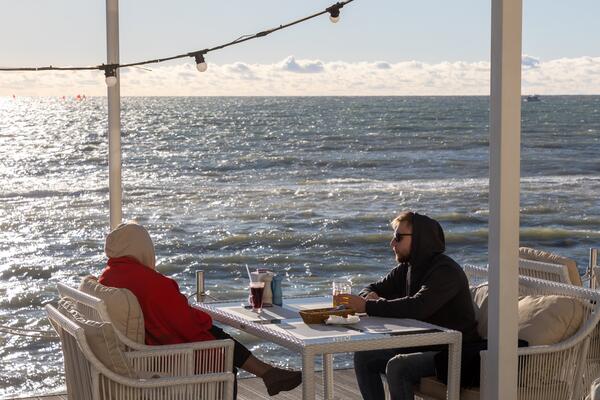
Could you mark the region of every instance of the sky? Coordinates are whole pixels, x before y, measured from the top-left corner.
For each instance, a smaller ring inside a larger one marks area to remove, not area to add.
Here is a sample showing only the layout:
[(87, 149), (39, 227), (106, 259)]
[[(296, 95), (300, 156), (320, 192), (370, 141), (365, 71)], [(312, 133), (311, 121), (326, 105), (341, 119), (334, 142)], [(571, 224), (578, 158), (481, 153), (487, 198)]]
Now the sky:
[[(123, 69), (121, 73), (121, 95), (169, 96), (175, 95), (489, 95), (491, 0), (425, 0), (418, 2), (401, 2), (390, 0), (356, 0), (342, 9), (340, 21), (335, 25), (323, 16), (269, 36), (208, 54), (208, 72), (198, 73), (191, 58), (140, 68)], [(122, 63), (165, 57), (222, 44), (243, 35), (258, 32), (322, 10), (334, 2), (319, 0), (304, 1), (276, 0), (211, 2), (203, 0), (120, 0), (120, 54)], [(523, 6), (523, 94), (600, 94), (600, 7), (598, 0), (525, 0)], [(97, 65), (106, 61), (105, 4), (103, 0), (21, 0), (3, 3), (0, 19), (0, 67)], [(103, 73), (93, 72), (0, 72), (0, 96), (40, 95), (45, 96), (106, 95)]]

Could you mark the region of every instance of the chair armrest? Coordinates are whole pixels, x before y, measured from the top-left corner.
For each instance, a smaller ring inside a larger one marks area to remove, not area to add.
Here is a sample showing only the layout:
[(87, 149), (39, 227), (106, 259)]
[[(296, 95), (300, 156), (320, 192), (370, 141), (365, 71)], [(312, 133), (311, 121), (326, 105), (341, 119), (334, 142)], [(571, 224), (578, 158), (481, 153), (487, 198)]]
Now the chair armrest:
[(228, 339), (202, 342), (198, 342), (176, 345), (152, 346), (148, 349), (125, 352), (125, 356), (132, 365), (135, 371), (142, 372), (151, 372), (163, 375), (179, 376), (204, 374), (208, 373), (231, 372), (233, 368), (233, 354), (234, 342)]
[(233, 352), (234, 342), (230, 339), (221, 339), (219, 340), (211, 340), (199, 342), (182, 343), (178, 344), (162, 345), (151, 345), (141, 344), (137, 343), (135, 347), (134, 351), (151, 351), (159, 349), (162, 350), (198, 350), (224, 348), (228, 349), (230, 348)]
[(233, 400), (233, 392), (235, 375), (231, 372), (216, 373), (192, 376), (170, 377), (163, 377), (148, 379), (130, 378), (115, 374), (108, 370), (106, 374), (96, 372), (93, 378), (98, 384), (95, 390), (94, 398), (109, 398), (113, 400), (148, 399), (176, 400), (187, 399), (224, 400)]
[(125, 386), (140, 388), (161, 388), (171, 386), (186, 385), (203, 383), (229, 381), (233, 382), (234, 378), (233, 372), (223, 372), (221, 373), (215, 373), (199, 375), (185, 376), (173, 376), (150, 378), (131, 378), (118, 375), (111, 375), (109, 378), (108, 375), (102, 375), (110, 380), (121, 384)]

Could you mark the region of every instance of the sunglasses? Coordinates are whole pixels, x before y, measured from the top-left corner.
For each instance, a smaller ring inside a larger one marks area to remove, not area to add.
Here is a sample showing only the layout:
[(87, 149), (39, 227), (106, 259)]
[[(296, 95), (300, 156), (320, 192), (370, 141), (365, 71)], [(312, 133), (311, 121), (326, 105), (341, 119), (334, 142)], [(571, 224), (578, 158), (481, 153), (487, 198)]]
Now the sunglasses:
[(405, 236), (412, 236), (412, 234), (410, 233), (403, 233), (395, 232), (393, 238), (396, 242), (401, 242), (402, 238)]

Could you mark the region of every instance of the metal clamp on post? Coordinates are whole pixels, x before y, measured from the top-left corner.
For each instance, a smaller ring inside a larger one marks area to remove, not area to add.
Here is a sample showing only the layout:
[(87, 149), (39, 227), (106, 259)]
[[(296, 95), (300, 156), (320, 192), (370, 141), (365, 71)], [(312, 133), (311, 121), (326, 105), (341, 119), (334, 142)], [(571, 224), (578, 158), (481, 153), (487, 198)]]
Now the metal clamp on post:
[(196, 270), (196, 291), (195, 293), (196, 297), (196, 301), (203, 303), (207, 297), (214, 301), (218, 301), (219, 300), (205, 291), (205, 277), (204, 270)]
[(597, 262), (598, 260), (598, 248), (590, 248), (589, 256), (588, 275), (590, 279), (590, 288), (596, 289), (598, 285), (597, 281), (598, 277), (596, 276), (599, 271), (599, 267)]
[(197, 270), (196, 273), (196, 298), (197, 302), (204, 302), (206, 296), (205, 289), (205, 278), (204, 271), (202, 270)]

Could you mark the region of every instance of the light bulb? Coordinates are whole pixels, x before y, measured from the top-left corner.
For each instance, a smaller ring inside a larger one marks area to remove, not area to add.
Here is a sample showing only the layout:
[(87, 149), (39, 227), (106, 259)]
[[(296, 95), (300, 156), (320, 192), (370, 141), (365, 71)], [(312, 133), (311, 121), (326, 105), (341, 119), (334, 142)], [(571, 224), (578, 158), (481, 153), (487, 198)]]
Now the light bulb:
[(201, 63), (197, 63), (197, 68), (199, 72), (204, 72), (206, 71), (208, 67), (206, 62), (199, 62)]
[(194, 55), (196, 64), (197, 64), (197, 68), (199, 72), (204, 72), (208, 69), (207, 64), (205, 61), (205, 59), (203, 53), (199, 52), (201, 53), (197, 53)]
[(330, 16), (329, 18), (332, 23), (336, 23), (339, 21), (340, 17), (340, 7), (333, 6), (327, 10), (330, 14)]
[(108, 87), (113, 87), (116, 85), (117, 81), (117, 77), (115, 76), (107, 76), (105, 80)]

